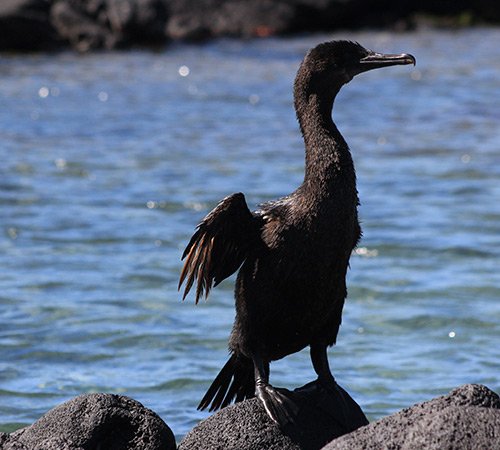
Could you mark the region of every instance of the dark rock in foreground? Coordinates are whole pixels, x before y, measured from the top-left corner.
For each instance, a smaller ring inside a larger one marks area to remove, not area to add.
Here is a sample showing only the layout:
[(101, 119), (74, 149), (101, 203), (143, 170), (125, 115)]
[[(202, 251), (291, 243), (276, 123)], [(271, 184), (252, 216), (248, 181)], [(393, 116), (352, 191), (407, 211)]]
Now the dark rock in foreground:
[(123, 450), (176, 450), (175, 439), (169, 427), (153, 412), (131, 398), (109, 394), (88, 394), (79, 396), (52, 409), (31, 426), (18, 430), (10, 435), (0, 434), (0, 449), (5, 450), (31, 450), (35, 449), (52, 450), (79, 450), (90, 449)]
[(288, 394), (300, 408), (295, 423), (288, 425), (282, 430), (268, 417), (260, 401), (255, 398), (229, 406), (198, 424), (181, 442), (178, 450), (206, 450), (227, 449), (250, 450), (314, 450), (322, 448), (325, 444), (335, 438), (367, 424), (367, 419), (355, 401), (341, 388), (335, 392), (318, 387), (314, 382)]
[[(283, 431), (269, 419), (258, 399), (252, 399), (225, 408), (197, 425), (182, 441), (178, 450), (263, 450), (356, 450), (360, 449), (423, 450), (500, 450), (500, 397), (482, 385), (464, 385), (441, 397), (416, 405), (368, 425), (365, 417), (358, 405), (341, 388), (334, 392), (317, 387), (314, 382), (290, 393), (300, 410), (295, 423), (287, 426)], [(127, 397), (109, 394), (90, 394), (79, 396), (51, 410), (32, 425), (10, 434), (0, 433), (0, 450), (84, 450), (88, 449), (125, 450), (176, 450), (176, 445), (172, 431), (156, 414), (136, 401)]]
[(453, 390), (447, 395), (414, 406), (387, 417), (339, 438), (325, 446), (323, 450), (352, 450), (363, 449), (368, 450), (389, 449), (396, 450), (400, 449), (443, 450), (447, 449), (476, 450), (480, 449), (489, 450), (500, 449), (500, 400), (498, 395), (484, 386), (478, 385), (464, 385)]

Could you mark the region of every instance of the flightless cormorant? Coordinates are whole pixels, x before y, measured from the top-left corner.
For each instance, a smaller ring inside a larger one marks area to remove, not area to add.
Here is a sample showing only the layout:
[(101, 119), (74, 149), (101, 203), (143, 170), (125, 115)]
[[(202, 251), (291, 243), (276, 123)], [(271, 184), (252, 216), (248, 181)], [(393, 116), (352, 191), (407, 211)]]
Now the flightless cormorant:
[(241, 192), (225, 198), (202, 220), (181, 257), (186, 260), (180, 276), (179, 289), (185, 281), (184, 299), (196, 281), (196, 304), (202, 295), (208, 296), (210, 289), (239, 269), (235, 291), (236, 317), (229, 341), (230, 357), (206, 393), (198, 408), (214, 410), (256, 395), (262, 402), (269, 416), (282, 425), (293, 420), (295, 405), (284, 390), (274, 388), (269, 382), (270, 363), (309, 346), (312, 365), (318, 377), (317, 383), (327, 389), (337, 388), (328, 364), (327, 347), (335, 344), (347, 291), (345, 278), (350, 256), (361, 236), (357, 210), (359, 204), (354, 166), (348, 146), (332, 120), (331, 114), (334, 100), (341, 87), (358, 74), (369, 70), (395, 65), (415, 64), (415, 58), (408, 54), (381, 54), (366, 49), (357, 43), (348, 41), (331, 41), (319, 45), (308, 52), (299, 68), (294, 85), (294, 105), (305, 144), (305, 175), (302, 184), (290, 195), (261, 205), (259, 210), (251, 213)]

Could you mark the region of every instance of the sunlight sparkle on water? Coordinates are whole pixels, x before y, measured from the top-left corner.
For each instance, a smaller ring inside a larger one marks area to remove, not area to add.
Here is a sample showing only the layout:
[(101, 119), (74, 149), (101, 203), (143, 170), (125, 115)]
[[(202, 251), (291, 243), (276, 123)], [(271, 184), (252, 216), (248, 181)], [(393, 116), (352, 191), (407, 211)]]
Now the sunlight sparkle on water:
[(47, 98), (49, 95), (49, 89), (46, 87), (44, 86), (39, 89), (38, 94), (40, 98)]
[(99, 101), (104, 102), (106, 102), (108, 100), (109, 96), (107, 92), (101, 91), (100, 93), (99, 91), (98, 97)]
[(62, 158), (59, 158), (55, 160), (54, 163), (58, 169), (65, 169), (67, 165), (67, 164), (66, 160)]
[(189, 75), (190, 71), (189, 67), (185, 65), (183, 65), (179, 67), (178, 71), (179, 75), (183, 77), (187, 77)]
[(374, 257), (378, 256), (378, 250), (375, 249), (371, 250), (366, 247), (359, 247), (354, 250), (354, 252), (356, 255), (370, 258), (370, 257)]

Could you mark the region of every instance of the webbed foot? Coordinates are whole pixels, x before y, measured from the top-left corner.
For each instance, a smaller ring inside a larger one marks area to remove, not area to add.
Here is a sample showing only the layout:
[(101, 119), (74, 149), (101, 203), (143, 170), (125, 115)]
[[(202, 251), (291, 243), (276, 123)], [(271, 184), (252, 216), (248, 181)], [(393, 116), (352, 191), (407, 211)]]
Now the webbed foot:
[(342, 393), (343, 389), (338, 385), (334, 377), (330, 374), (328, 375), (330, 376), (318, 376), (316, 383), (318, 387), (319, 388), (324, 390), (327, 392), (335, 394)]
[(269, 384), (260, 382), (256, 386), (256, 395), (262, 403), (268, 415), (274, 422), (283, 427), (294, 422), (299, 410), (299, 406), (291, 399), (292, 393), (285, 389), (279, 389), (275, 388)]
[(368, 420), (357, 403), (354, 400), (335, 380), (333, 377), (318, 377), (315, 381), (311, 382), (300, 388), (296, 389), (297, 394), (302, 394), (309, 395), (313, 398), (318, 398), (314, 406), (319, 409), (342, 427), (346, 433), (354, 430), (361, 426), (368, 424)]

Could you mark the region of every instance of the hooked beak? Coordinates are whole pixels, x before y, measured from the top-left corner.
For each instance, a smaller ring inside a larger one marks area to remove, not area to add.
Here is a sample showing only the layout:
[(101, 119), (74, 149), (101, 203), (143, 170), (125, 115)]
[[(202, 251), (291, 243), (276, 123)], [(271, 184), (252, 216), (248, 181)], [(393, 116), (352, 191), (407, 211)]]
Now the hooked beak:
[(414, 56), (410, 54), (402, 53), (404, 54), (384, 54), (372, 52), (360, 60), (357, 68), (359, 73), (360, 73), (374, 69), (396, 65), (401, 65), (416, 64), (416, 60)]

